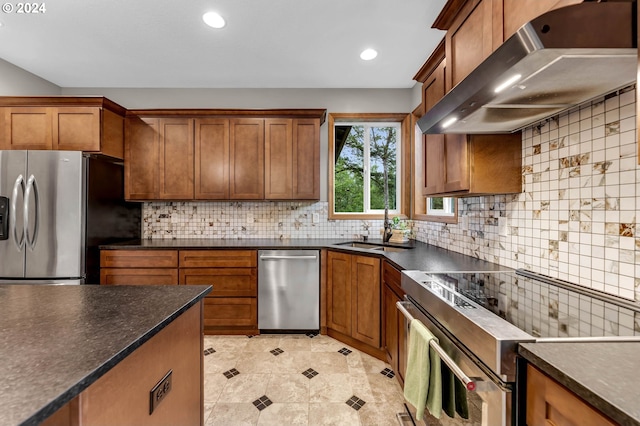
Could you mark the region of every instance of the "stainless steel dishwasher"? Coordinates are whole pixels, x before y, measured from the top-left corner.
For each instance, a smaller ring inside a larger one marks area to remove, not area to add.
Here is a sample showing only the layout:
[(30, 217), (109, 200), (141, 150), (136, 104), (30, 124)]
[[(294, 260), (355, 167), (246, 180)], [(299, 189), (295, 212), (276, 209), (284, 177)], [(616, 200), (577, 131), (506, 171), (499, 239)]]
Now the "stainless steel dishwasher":
[(314, 331), (319, 330), (319, 308), (320, 290), (319, 286), (320, 278), (319, 274), (320, 254), (318, 250), (258, 250), (258, 329), (268, 331)]

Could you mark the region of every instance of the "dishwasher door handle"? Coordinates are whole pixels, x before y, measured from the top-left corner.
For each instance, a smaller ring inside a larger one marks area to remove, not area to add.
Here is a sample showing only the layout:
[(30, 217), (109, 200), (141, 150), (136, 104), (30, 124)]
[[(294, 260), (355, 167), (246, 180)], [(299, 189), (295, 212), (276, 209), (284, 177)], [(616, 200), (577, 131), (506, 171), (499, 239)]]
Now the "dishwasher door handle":
[(259, 258), (262, 260), (278, 260), (285, 259), (306, 260), (316, 260), (318, 256), (312, 255), (303, 255), (299, 256), (283, 255), (261, 255)]

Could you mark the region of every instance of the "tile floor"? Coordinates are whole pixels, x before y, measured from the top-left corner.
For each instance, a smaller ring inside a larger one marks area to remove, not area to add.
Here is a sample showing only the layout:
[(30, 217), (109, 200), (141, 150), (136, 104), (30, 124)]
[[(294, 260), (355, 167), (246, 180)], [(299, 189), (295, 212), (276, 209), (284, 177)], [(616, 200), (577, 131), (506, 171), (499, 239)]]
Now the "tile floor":
[(344, 425), (397, 425), (396, 413), (403, 411), (403, 399), (402, 390), (389, 365), (327, 336), (310, 334), (306, 335), (204, 336), (204, 389), (205, 425)]

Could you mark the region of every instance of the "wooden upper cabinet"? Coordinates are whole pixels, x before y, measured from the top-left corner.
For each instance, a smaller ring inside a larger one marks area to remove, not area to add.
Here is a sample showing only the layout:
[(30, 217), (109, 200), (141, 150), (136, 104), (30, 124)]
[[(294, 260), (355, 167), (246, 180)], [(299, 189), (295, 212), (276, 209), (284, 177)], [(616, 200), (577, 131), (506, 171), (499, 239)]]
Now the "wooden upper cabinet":
[(229, 119), (199, 118), (195, 120), (195, 168), (194, 172), (195, 188), (195, 199), (224, 200), (229, 200)]
[(159, 132), (160, 118), (150, 118), (128, 117), (126, 121), (125, 156), (125, 199), (130, 200), (150, 200), (159, 198), (159, 172), (158, 168), (159, 162), (160, 140)]
[[(441, 134), (423, 134), (422, 139), (423, 148), (422, 151), (423, 157), (422, 178), (423, 186), (422, 195), (444, 192), (445, 160), (445, 136)], [(445, 93), (445, 60), (443, 59), (435, 70), (428, 76), (423, 85), (423, 102), (425, 111), (430, 110), (437, 102), (441, 100)]]
[(6, 107), (4, 110), (4, 137), (1, 149), (28, 150), (38, 149), (41, 150), (48, 150), (53, 148), (51, 119), (52, 113), (51, 108), (41, 107)]
[(264, 199), (264, 119), (246, 118), (230, 120), (230, 199)]
[(194, 120), (189, 118), (164, 118), (159, 121), (160, 137), (159, 174), (160, 186), (159, 199), (177, 200), (181, 199), (190, 200), (194, 198)]
[(319, 180), (320, 154), (319, 150), (320, 126), (325, 110), (266, 110), (262, 111), (242, 110), (135, 110), (127, 112), (125, 145), (126, 197), (130, 200), (264, 200), (319, 199), (320, 184)]
[(3, 121), (3, 130), (0, 135), (0, 149), (47, 150), (73, 150), (104, 154), (121, 160), (124, 156), (124, 108), (104, 98), (42, 97), (0, 97), (0, 121)]
[[(447, 91), (452, 89), (470, 73), (485, 59), (489, 56), (491, 52), (501, 44), (502, 40), (498, 41), (494, 39), (493, 0), (473, 0), (467, 2), (453, 22), (446, 35), (446, 58), (450, 61), (446, 71), (446, 87)], [(499, 35), (502, 31), (501, 26), (496, 29)]]
[(303, 200), (301, 199), (320, 200), (320, 119), (293, 119), (293, 163), (292, 167), (293, 173), (293, 182), (292, 199)]
[(293, 124), (291, 119), (267, 119), (265, 122), (264, 163), (265, 167), (265, 199), (291, 199), (293, 192), (293, 142), (292, 144), (293, 134), (292, 130)]

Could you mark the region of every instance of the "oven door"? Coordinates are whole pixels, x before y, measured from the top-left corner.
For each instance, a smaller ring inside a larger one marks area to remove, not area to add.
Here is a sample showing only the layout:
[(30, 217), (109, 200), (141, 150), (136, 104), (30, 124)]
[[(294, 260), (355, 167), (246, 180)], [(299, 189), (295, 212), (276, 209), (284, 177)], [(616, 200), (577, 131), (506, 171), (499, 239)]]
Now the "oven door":
[[(496, 377), (491, 377), (490, 372), (469, 354), (467, 350), (455, 341), (454, 337), (437, 325), (437, 321), (432, 318), (409, 300), (397, 303), (397, 307), (403, 314), (405, 318), (404, 325), (407, 331), (407, 352), (409, 343), (409, 324), (414, 317), (427, 327), (432, 334), (439, 340), (435, 348), (439, 353), (442, 360), (463, 384), (467, 385), (467, 389), (475, 388), (475, 390), (467, 392), (467, 400), (469, 415), (469, 419), (463, 419), (456, 414), (456, 418), (451, 418), (443, 412), (441, 418), (437, 419), (425, 412), (424, 421), (429, 425), (485, 425), (489, 426), (512, 425), (511, 411), (513, 394), (511, 384), (504, 383)], [(426, 424), (415, 420), (415, 408), (406, 403), (412, 423), (422, 425)], [(441, 351), (436, 347), (440, 346)]]

